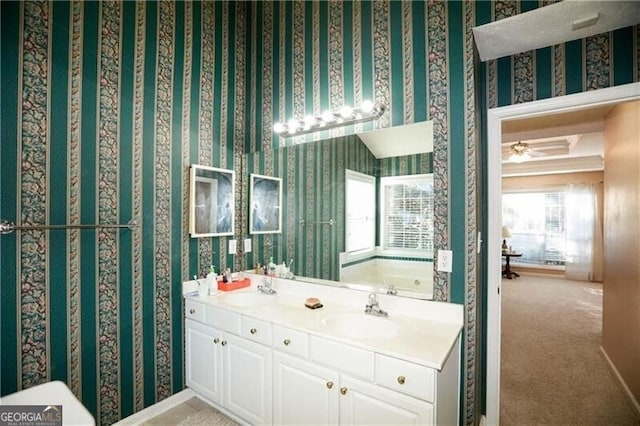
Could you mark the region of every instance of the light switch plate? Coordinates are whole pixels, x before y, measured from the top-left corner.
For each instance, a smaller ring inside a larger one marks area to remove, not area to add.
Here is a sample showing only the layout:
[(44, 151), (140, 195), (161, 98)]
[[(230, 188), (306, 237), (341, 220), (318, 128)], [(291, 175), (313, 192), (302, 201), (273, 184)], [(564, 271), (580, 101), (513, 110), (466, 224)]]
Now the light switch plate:
[(244, 242), (244, 253), (250, 253), (252, 250), (252, 240), (249, 238), (247, 238), (243, 240)]
[(228, 254), (235, 255), (237, 252), (237, 248), (236, 241), (234, 238), (233, 240), (229, 240), (228, 249)]
[(438, 250), (437, 259), (437, 270), (441, 272), (452, 272), (452, 250)]

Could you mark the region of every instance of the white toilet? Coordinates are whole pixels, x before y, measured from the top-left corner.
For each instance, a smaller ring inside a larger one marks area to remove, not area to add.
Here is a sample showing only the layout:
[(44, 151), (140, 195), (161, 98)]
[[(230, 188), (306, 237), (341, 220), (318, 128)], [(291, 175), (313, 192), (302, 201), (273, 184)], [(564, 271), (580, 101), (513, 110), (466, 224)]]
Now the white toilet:
[(47, 382), (0, 398), (0, 405), (62, 405), (62, 425), (95, 426), (95, 421), (92, 415), (74, 395), (64, 382), (60, 381)]

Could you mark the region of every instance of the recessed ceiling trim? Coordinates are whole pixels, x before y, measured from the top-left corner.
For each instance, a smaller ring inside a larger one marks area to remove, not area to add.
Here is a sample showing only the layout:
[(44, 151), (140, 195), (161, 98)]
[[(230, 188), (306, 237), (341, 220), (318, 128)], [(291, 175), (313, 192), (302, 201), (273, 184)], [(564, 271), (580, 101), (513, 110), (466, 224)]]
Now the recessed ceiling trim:
[(581, 172), (590, 171), (600, 171), (604, 169), (604, 162), (602, 156), (594, 156), (573, 158), (563, 158), (551, 160), (539, 161), (531, 161), (520, 163), (511, 163), (507, 162), (502, 164), (502, 176), (506, 177), (513, 176), (538, 175), (555, 174)]

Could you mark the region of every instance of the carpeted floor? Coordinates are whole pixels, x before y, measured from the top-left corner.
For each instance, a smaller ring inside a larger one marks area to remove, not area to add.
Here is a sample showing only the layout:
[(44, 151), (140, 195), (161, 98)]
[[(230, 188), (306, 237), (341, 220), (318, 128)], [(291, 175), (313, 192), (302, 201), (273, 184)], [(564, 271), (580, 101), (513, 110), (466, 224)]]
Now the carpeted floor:
[(640, 421), (601, 352), (602, 284), (523, 275), (513, 280), (502, 279), (501, 405), (500, 420), (502, 426), (547, 425), (640, 425)]

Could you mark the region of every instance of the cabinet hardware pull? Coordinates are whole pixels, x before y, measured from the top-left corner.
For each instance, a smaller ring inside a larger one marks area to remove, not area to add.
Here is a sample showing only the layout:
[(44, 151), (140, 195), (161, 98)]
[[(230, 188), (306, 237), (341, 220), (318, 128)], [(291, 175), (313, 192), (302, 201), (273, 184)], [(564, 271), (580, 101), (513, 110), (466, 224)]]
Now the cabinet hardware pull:
[(343, 396), (344, 395), (346, 394), (348, 389), (346, 387), (342, 387), (341, 389), (340, 387), (340, 392)]
[(285, 339), (283, 342), (285, 346), (287, 346), (291, 343), (290, 339)]
[(326, 386), (328, 389), (332, 389), (334, 385), (334, 384), (332, 381), (328, 381), (326, 384)]
[(224, 339), (221, 343), (222, 346), (226, 346), (227, 345), (227, 341), (224, 341)]
[(195, 309), (190, 309), (189, 313), (190, 311), (190, 314), (194, 314), (195, 313)]
[(214, 344), (220, 343), (218, 342), (220, 341), (219, 338), (214, 338), (213, 343), (214, 341)]
[(406, 380), (405, 376), (399, 376), (397, 379), (398, 383), (402, 385), (403, 384), (404, 384)]
[(255, 334), (257, 333), (257, 329), (256, 328), (252, 328), (251, 330), (250, 328), (250, 332), (251, 334)]

